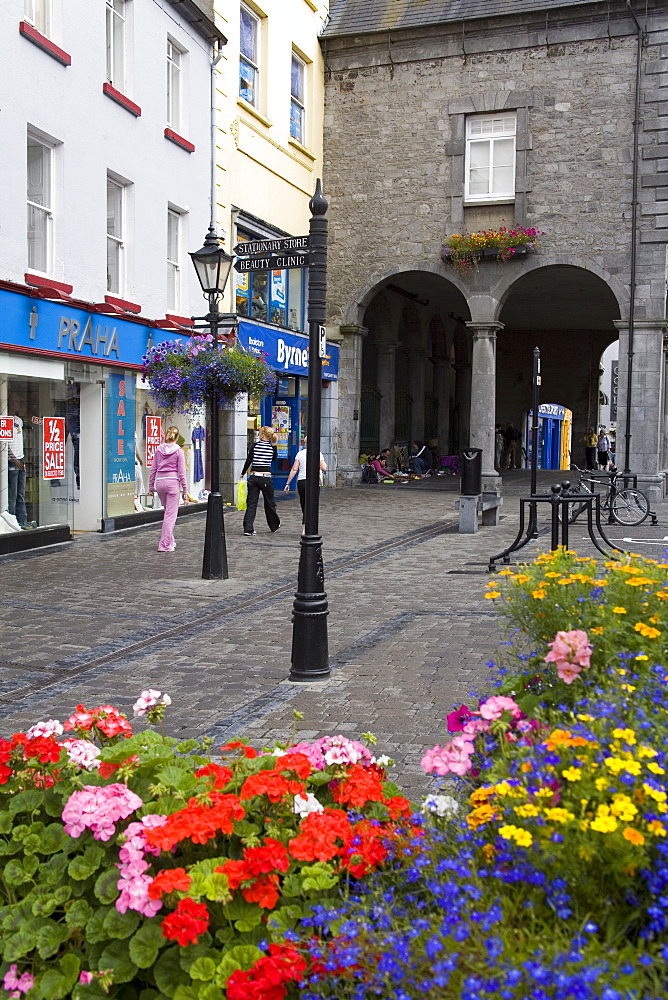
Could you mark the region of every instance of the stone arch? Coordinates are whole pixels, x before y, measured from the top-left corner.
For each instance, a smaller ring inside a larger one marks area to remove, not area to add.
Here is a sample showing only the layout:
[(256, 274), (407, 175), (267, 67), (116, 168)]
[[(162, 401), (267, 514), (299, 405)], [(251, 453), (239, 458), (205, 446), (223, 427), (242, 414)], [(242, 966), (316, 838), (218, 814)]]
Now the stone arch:
[(617, 303), (618, 314), (624, 317), (628, 314), (629, 302), (629, 288), (617, 277), (588, 259), (586, 264), (574, 263), (573, 258), (566, 255), (555, 255), (548, 258), (543, 254), (528, 257), (521, 265), (522, 269), (520, 275), (515, 272), (513, 263), (500, 265), (503, 269), (499, 278), (489, 291), (489, 295), (498, 305), (493, 319), (502, 321), (501, 315), (509, 297), (515, 292), (518, 286), (537, 272), (547, 272), (557, 269), (567, 269), (575, 273), (579, 272), (597, 278), (607, 286)]
[(467, 289), (466, 284), (452, 268), (445, 274), (445, 265), (436, 261), (428, 260), (417, 262), (409, 268), (399, 266), (389, 269), (383, 275), (375, 275), (372, 280), (357, 288), (350, 298), (348, 305), (342, 309), (344, 325), (363, 325), (364, 315), (366, 310), (376, 295), (390, 284), (408, 274), (415, 275), (436, 276), (452, 286), (465, 302), (467, 301)]

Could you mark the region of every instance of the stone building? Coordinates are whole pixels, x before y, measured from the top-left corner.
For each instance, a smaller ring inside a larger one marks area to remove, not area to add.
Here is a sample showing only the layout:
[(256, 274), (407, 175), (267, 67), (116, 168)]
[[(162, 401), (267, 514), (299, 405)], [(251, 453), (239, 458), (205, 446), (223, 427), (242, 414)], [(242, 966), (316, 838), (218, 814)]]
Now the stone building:
[[(485, 477), (494, 480), (494, 422), (525, 428), (531, 401), (532, 348), (542, 351), (542, 399), (573, 410), (573, 461), (583, 464), (583, 433), (598, 420), (600, 357), (607, 346), (619, 338), (618, 456), (624, 459), (629, 363), (631, 367), (630, 464), (653, 495), (662, 491), (668, 462), (666, 429), (666, 246), (668, 231), (668, 14), (661, 0), (588, 0), (421, 0), (334, 0), (322, 38), (325, 67), (325, 192), (330, 200), (329, 333), (341, 346), (338, 481), (356, 480), (360, 447), (383, 447), (400, 440), (438, 438), (441, 455), (468, 445), (482, 447)], [(538, 229), (540, 249), (505, 261), (484, 259), (463, 273), (442, 258), (444, 236), (514, 226)]]

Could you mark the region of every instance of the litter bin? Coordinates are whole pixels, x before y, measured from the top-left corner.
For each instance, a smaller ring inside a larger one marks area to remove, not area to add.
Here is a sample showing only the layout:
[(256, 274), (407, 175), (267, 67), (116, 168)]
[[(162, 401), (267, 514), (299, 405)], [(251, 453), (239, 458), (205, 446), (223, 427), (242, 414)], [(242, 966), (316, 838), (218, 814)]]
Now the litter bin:
[(460, 492), (462, 496), (478, 496), (482, 491), (482, 449), (478, 448), (467, 448), (462, 453), (461, 482)]

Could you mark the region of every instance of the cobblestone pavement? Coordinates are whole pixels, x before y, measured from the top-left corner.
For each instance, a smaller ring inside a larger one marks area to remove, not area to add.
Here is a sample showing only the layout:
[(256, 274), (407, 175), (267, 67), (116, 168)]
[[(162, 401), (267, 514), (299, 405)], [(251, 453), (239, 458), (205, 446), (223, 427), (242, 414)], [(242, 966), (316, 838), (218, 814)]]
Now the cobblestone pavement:
[[(419, 794), (428, 786), (418, 764), (426, 746), (444, 740), (444, 715), (474, 689), (481, 691), (502, 635), (496, 613), (484, 597), (488, 556), (503, 549), (517, 533), (517, 495), (526, 489), (526, 474), (510, 473), (504, 484), (506, 501), (501, 526), (465, 536), (456, 533), (455, 495), (450, 490), (418, 491), (395, 488), (324, 490), (320, 501), (329, 612), (328, 630), (332, 675), (326, 682), (290, 684), (291, 612), (299, 547), (300, 507), (292, 498), (281, 503), (282, 530), (270, 535), (259, 510), (255, 538), (243, 538), (239, 512), (226, 513), (230, 580), (200, 580), (205, 515), (194, 515), (176, 524), (177, 552), (158, 554), (159, 525), (107, 535), (83, 535), (67, 545), (0, 559), (4, 595), (0, 610), (4, 638), (0, 671), (0, 733), (10, 733), (43, 718), (64, 718), (78, 702), (93, 704), (112, 702), (128, 713), (140, 689), (150, 686), (169, 692), (174, 703), (167, 716), (165, 731), (180, 737), (209, 734), (221, 742), (241, 735), (260, 745), (292, 736), (294, 709), (304, 714), (295, 735), (308, 739), (340, 731), (353, 737), (370, 730), (378, 736), (378, 749), (397, 760), (397, 778), (408, 793)], [(662, 504), (659, 527), (610, 528), (612, 541), (648, 555), (662, 555), (667, 542), (668, 507)], [(586, 530), (577, 524), (570, 545), (589, 552)], [(529, 557), (550, 545), (546, 532), (525, 551)], [(545, 474), (541, 478), (549, 486), (561, 474)]]

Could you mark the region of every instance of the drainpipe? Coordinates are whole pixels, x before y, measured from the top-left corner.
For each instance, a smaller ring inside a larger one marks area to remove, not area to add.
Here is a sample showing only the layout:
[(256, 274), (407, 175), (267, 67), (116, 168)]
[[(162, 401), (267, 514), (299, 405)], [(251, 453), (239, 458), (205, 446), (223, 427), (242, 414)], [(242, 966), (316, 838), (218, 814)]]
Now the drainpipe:
[(630, 474), (631, 420), (632, 384), (633, 370), (635, 305), (636, 285), (636, 268), (638, 225), (637, 219), (638, 209), (639, 138), (642, 55), (644, 32), (631, 6), (631, 0), (626, 0), (626, 5), (635, 24), (637, 35), (635, 95), (633, 138), (633, 154), (631, 228), (630, 288), (628, 335), (627, 374), (625, 428), (625, 441), (624, 474)]
[(210, 99), (211, 107), (210, 113), (211, 147), (210, 204), (210, 228), (216, 231), (215, 217), (216, 193), (215, 186), (216, 174), (216, 102), (215, 98), (216, 88), (215, 84), (217, 64), (222, 57), (222, 48), (219, 42), (214, 44), (213, 55), (211, 65)]

